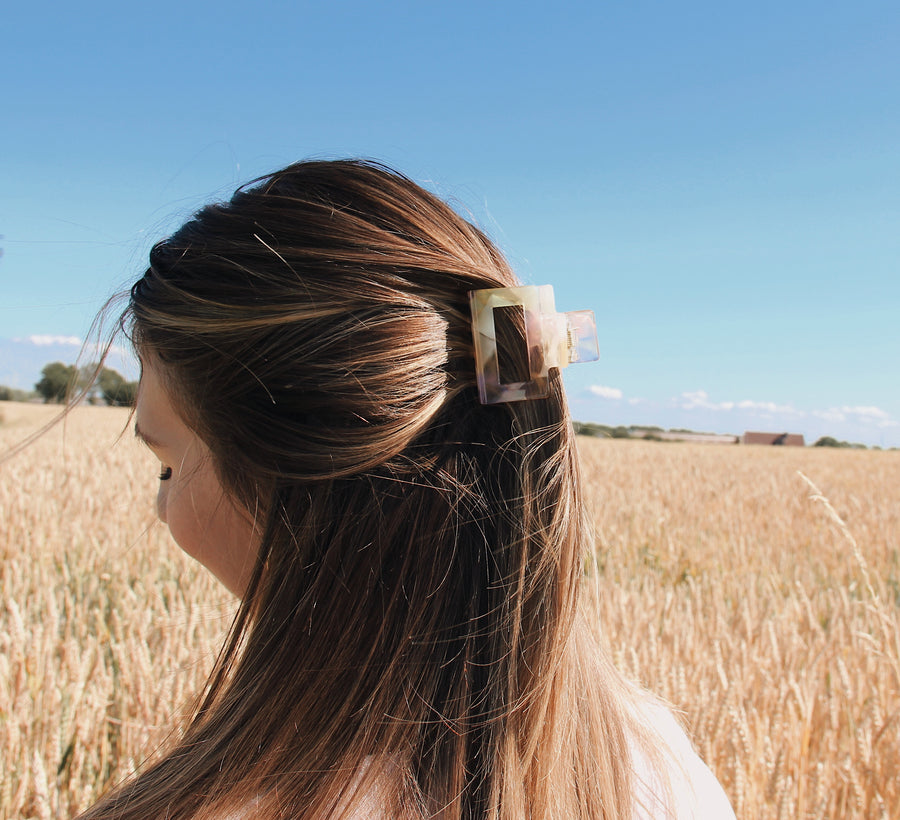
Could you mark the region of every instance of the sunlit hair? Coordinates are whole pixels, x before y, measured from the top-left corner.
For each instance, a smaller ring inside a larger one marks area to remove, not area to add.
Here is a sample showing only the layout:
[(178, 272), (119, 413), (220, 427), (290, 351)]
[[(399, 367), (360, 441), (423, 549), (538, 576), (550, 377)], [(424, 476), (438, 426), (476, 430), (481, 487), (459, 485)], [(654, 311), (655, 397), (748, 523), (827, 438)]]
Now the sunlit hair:
[[(499, 252), (483, 234), (434, 196), (397, 173), (371, 162), (335, 161), (298, 163), (239, 190), (228, 203), (210, 205), (150, 253), (150, 267), (133, 288), (125, 321), (141, 354), (158, 362), (178, 412), (210, 448), (221, 483), (256, 519), (263, 533), (259, 558), (226, 645), (185, 734), (164, 757), (86, 812), (84, 818), (368, 817), (376, 804), (387, 817), (506, 820), (628, 818), (632, 811), (631, 741), (630, 691), (602, 657), (578, 605), (590, 539), (582, 519), (573, 432), (558, 372), (548, 399), (482, 407), (477, 397), (467, 290), (519, 284)], [(509, 326), (504, 349), (510, 357), (526, 356), (519, 327)]]

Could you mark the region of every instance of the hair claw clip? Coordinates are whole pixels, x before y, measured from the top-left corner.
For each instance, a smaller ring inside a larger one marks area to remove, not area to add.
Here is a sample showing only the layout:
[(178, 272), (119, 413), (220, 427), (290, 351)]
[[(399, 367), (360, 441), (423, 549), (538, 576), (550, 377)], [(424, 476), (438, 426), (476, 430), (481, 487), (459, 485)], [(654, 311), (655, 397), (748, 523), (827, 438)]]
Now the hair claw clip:
[[(475, 352), (476, 375), (481, 403), (490, 404), (547, 397), (550, 391), (549, 368), (565, 368), (571, 363), (595, 361), (600, 357), (594, 314), (590, 310), (556, 313), (553, 289), (550, 285), (477, 290), (469, 292)], [(523, 314), (529, 378), (521, 381), (501, 382), (500, 374), (503, 351), (498, 351), (494, 311), (498, 308), (519, 307)]]

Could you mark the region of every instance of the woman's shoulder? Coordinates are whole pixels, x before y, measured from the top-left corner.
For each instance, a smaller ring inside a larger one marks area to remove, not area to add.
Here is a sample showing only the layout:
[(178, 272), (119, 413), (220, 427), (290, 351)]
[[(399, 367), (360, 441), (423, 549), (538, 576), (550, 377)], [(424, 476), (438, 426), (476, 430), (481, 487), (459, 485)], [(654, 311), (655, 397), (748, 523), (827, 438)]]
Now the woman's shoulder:
[(663, 705), (648, 698), (637, 706), (637, 722), (648, 730), (651, 739), (659, 741), (649, 750), (646, 744), (635, 741), (630, 744), (635, 778), (636, 819), (642, 820), (735, 820), (735, 814), (721, 785), (713, 773), (698, 755), (685, 731), (670, 710)]

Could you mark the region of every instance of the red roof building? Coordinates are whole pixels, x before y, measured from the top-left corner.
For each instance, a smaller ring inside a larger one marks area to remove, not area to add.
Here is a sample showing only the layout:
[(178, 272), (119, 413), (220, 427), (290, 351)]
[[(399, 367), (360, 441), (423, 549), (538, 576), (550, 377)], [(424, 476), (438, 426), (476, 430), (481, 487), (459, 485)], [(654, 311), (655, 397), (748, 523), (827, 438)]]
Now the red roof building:
[(742, 444), (780, 445), (783, 446), (799, 446), (801, 447), (805, 445), (803, 434), (755, 432), (748, 431), (744, 433), (740, 440)]

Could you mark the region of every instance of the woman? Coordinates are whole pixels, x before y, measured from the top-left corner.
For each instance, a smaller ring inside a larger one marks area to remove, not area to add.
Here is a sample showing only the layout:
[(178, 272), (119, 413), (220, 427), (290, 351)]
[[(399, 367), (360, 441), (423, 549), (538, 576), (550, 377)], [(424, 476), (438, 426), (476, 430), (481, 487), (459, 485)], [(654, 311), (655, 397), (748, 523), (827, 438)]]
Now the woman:
[[(547, 370), (546, 397), (484, 405), (479, 398), (469, 292), (518, 287), (515, 276), (489, 239), (436, 198), (389, 169), (361, 161), (295, 164), (239, 190), (227, 204), (211, 204), (151, 252), (149, 269), (133, 288), (126, 316), (143, 368), (135, 431), (161, 459), (159, 513), (181, 545), (242, 599), (233, 629), (185, 734), (163, 758), (103, 798), (83, 818), (600, 818), (693, 816), (703, 800), (707, 817), (732, 816), (724, 795), (667, 711), (623, 680), (599, 650), (579, 601), (590, 537), (582, 518), (573, 434), (558, 369)], [(497, 352), (506, 381), (536, 368), (526, 340), (527, 316), (513, 313), (497, 323)]]

